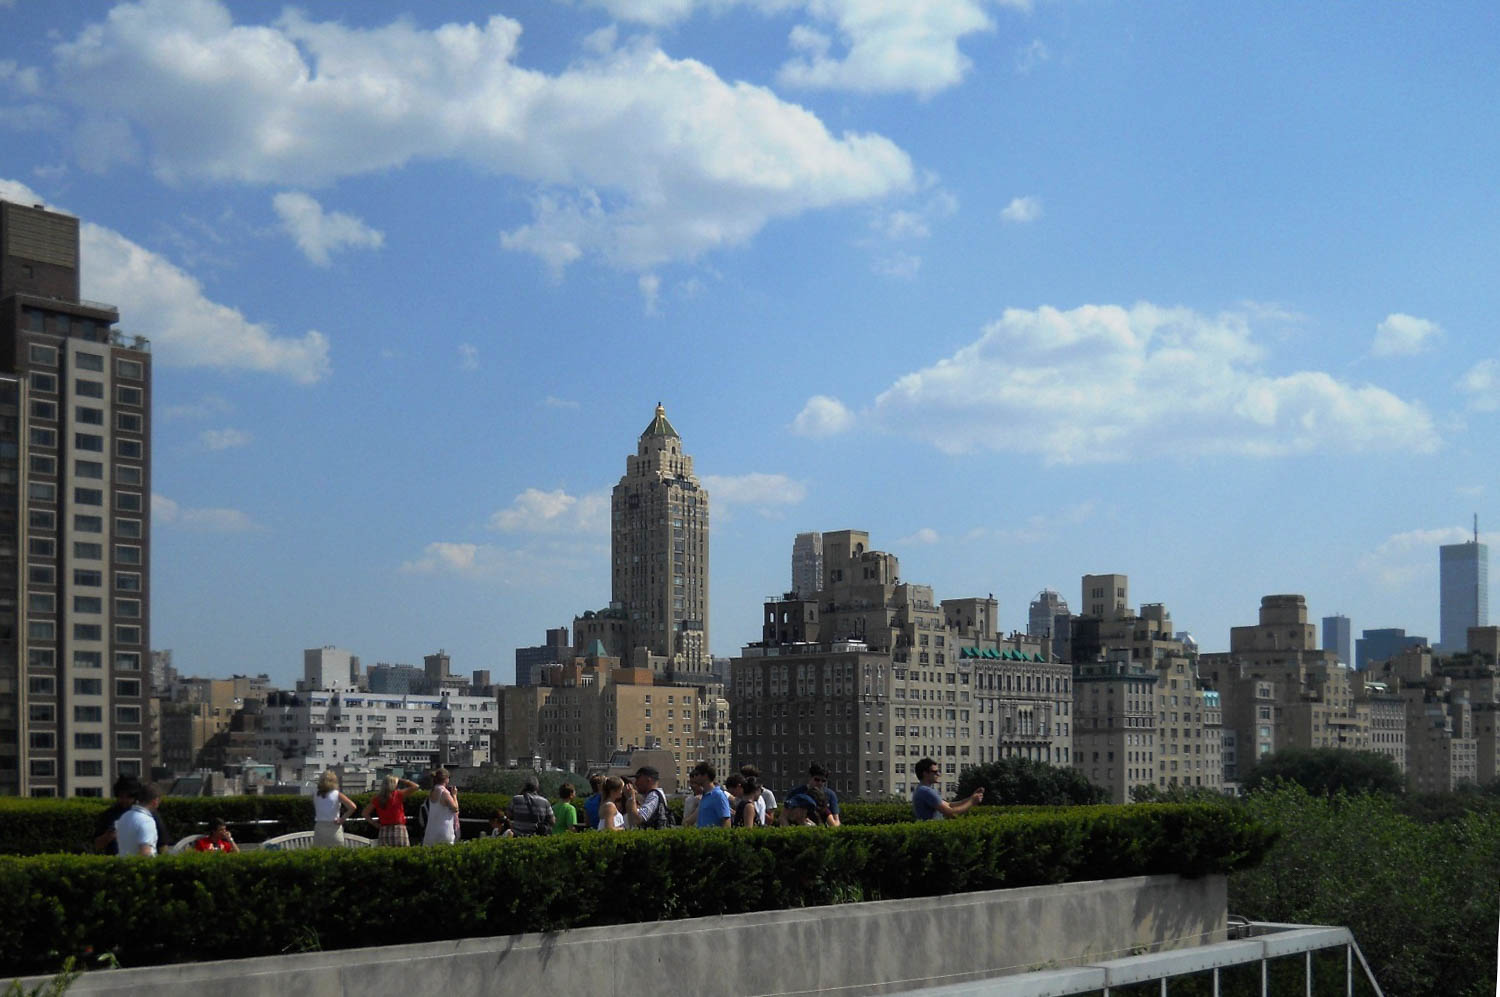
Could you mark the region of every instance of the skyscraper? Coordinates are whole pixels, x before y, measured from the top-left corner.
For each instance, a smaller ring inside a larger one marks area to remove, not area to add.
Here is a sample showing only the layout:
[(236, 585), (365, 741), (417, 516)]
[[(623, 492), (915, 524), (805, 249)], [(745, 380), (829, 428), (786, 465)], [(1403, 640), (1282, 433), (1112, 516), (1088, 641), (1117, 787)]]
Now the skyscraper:
[(651, 422), (639, 437), (636, 455), (627, 456), (627, 469), (612, 493), (612, 601), (628, 622), (629, 651), (644, 647), (654, 657), (665, 660), (665, 671), (682, 679), (711, 671), (708, 635), (709, 582), (708, 573), (709, 497), (694, 474), (692, 458), (683, 453), (681, 439), (659, 403)]
[(797, 534), (794, 540), (792, 555), (792, 592), (801, 599), (812, 599), (822, 586), (823, 546), (821, 532), (805, 532)]
[(1031, 637), (1054, 637), (1056, 628), (1056, 617), (1069, 615), (1069, 609), (1065, 600), (1058, 592), (1049, 589), (1041, 591), (1029, 606), (1027, 635)]
[(1350, 618), (1341, 614), (1322, 618), (1322, 650), (1333, 651), (1337, 654), (1339, 662), (1352, 667), (1355, 663), (1351, 624)]
[(117, 308), (80, 298), (79, 219), (34, 207), (0, 201), (0, 794), (103, 796), (117, 774), (148, 775), (149, 540), (151, 359), (146, 340), (119, 333)]
[(1440, 649), (1447, 654), (1467, 649), (1467, 629), (1488, 624), (1488, 546), (1478, 541), (1477, 521), (1474, 537), (1470, 542), (1440, 546)]

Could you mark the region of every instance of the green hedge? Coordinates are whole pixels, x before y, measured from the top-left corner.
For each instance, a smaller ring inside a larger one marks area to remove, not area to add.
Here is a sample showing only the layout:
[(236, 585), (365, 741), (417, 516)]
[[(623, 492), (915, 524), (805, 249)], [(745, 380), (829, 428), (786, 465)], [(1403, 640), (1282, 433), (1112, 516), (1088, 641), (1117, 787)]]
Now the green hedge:
[(1156, 805), (1147, 807), (1080, 807), (970, 819), (829, 830), (805, 828), (574, 835), (480, 842), (443, 849), (316, 850), (231, 856), (190, 854), (147, 860), (57, 855), (0, 858), (0, 896), (6, 897), (7, 915), (0, 923), (0, 973), (50, 972), (70, 955), (111, 953), (126, 966), (437, 940), (915, 896), (1146, 874), (1226, 872), (1256, 863), (1275, 836), (1238, 807)]

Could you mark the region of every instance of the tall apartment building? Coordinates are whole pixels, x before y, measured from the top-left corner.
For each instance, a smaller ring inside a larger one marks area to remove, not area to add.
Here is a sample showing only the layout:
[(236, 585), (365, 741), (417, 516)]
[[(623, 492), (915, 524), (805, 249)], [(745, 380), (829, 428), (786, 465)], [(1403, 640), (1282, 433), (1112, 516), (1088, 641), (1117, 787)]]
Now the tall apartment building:
[(1048, 589), (1041, 591), (1029, 606), (1027, 636), (1038, 638), (1044, 637), (1053, 638), (1057, 629), (1057, 620), (1059, 616), (1069, 616), (1069, 609), (1067, 603), (1059, 593), (1053, 590)]
[(1338, 661), (1351, 666), (1355, 664), (1354, 649), (1352, 635), (1351, 622), (1348, 616), (1340, 615), (1322, 617), (1322, 649), (1336, 653)]
[[(607, 651), (633, 663), (637, 647), (661, 664), (652, 667), (675, 678), (706, 676), (711, 672), (708, 625), (709, 595), (709, 497), (694, 474), (692, 458), (683, 452), (681, 439), (659, 403), (652, 421), (640, 435), (636, 454), (627, 457), (627, 469), (612, 492), (612, 607), (625, 615), (627, 646), (606, 643)], [(587, 646), (577, 640), (575, 624), (575, 647)]]
[(1458, 544), (1440, 546), (1440, 649), (1445, 653), (1453, 653), (1467, 648), (1467, 628), (1487, 626), (1489, 605), (1488, 588), (1488, 546), (1478, 540), (1477, 521), (1473, 540)]
[(0, 201), (0, 793), (42, 796), (103, 796), (117, 774), (148, 775), (150, 748), (148, 707), (151, 359), (145, 339), (121, 334), (117, 308), (80, 298), (79, 219), (40, 208)]
[(792, 552), (792, 582), (790, 591), (799, 598), (810, 598), (820, 589), (823, 570), (823, 558), (822, 535), (818, 532), (806, 532), (797, 534), (794, 540)]
[(1365, 671), (1376, 665), (1396, 657), (1409, 648), (1427, 647), (1429, 641), (1426, 637), (1406, 634), (1404, 628), (1378, 628), (1363, 630), (1360, 638), (1355, 641), (1355, 668), (1359, 671)]
[(1129, 615), (1129, 600), (1128, 577), (1122, 574), (1103, 574), (1099, 575), (1084, 575), (1081, 582), (1082, 600), (1081, 615), (1106, 620)]
[(351, 652), (329, 645), (319, 648), (305, 649), (304, 654), (304, 677), (298, 684), (299, 690), (339, 690), (356, 689), (360, 687), (360, 669), (359, 658)]
[(899, 581), (899, 561), (893, 554), (869, 549), (869, 533), (848, 530), (823, 534), (824, 578), (815, 597), (772, 600), (764, 605), (762, 641), (747, 645), (731, 664), (731, 707), (735, 765), (754, 762), (775, 789), (802, 782), (812, 761), (826, 765), (834, 790), (852, 797), (906, 796), (916, 784), (915, 762), (926, 755), (939, 761), (940, 789), (951, 791), (964, 767), (1014, 755), (1066, 765), (1071, 743), (1072, 677), (1068, 666), (1052, 659), (1049, 641), (998, 633), (994, 598), (934, 600), (931, 587)]

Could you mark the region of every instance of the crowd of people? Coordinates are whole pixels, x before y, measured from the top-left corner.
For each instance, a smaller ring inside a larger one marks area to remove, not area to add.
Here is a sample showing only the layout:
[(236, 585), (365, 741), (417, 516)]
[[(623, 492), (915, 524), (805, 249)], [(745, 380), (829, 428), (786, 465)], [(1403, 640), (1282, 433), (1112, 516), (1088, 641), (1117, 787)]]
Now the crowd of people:
[[(629, 779), (600, 773), (589, 775), (590, 795), (578, 803), (574, 785), (562, 783), (555, 802), (542, 795), (536, 778), (528, 778), (505, 810), (492, 814), (486, 836), (508, 838), (597, 831), (602, 832), (671, 828), (678, 823), (656, 768), (642, 765)], [(701, 761), (689, 773), (690, 794), (684, 798), (681, 824), (699, 828), (749, 828), (769, 826), (841, 826), (838, 794), (829, 786), (828, 770), (816, 763), (810, 766), (806, 782), (791, 789), (780, 805), (754, 765), (745, 765), (721, 781), (713, 765)], [(411, 780), (388, 774), (362, 811), (339, 787), (338, 774), (329, 769), (319, 779), (314, 796), (313, 847), (342, 847), (346, 823), (357, 812), (376, 824), (376, 845), (405, 848), (412, 842), (407, 828), (406, 794), (421, 787)], [(116, 804), (102, 814), (95, 828), (95, 849), (125, 856), (152, 856), (170, 840), (157, 812), (160, 796), (156, 787), (122, 776), (114, 785)], [(421, 810), (423, 846), (454, 844), (462, 840), (459, 797), (445, 768), (431, 772), (431, 785)], [(938, 762), (924, 757), (914, 765), (919, 782), (912, 796), (913, 815), (920, 820), (956, 817), (983, 801), (983, 787), (962, 800), (945, 801), (937, 791)], [(225, 820), (215, 818), (207, 833), (196, 838), (192, 847), (200, 851), (239, 851)]]

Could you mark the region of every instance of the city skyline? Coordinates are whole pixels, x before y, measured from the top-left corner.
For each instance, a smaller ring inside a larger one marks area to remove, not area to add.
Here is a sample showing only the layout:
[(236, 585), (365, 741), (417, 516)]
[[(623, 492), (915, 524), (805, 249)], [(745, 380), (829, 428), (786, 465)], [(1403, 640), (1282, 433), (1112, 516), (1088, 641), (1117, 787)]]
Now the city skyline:
[(300, 12), (200, 2), (0, 6), (0, 196), (80, 218), (84, 297), (118, 306), (122, 330), (151, 340), (154, 371), (151, 639), (187, 673), (296, 675), (303, 649), (332, 643), (373, 661), (413, 662), (443, 646), (458, 668), (509, 677), (514, 653), (610, 592), (609, 497), (620, 459), (659, 400), (687, 441), (712, 502), (711, 652), (727, 658), (758, 636), (762, 599), (786, 590), (793, 537), (809, 531), (870, 530), (914, 578), (954, 597), (995, 593), (1002, 630), (1026, 630), (1029, 602), (1045, 588), (1073, 597), (1083, 574), (1128, 574), (1134, 603), (1161, 602), (1206, 651), (1222, 650), (1265, 593), (1304, 593), (1312, 618), (1342, 613), (1353, 627), (1439, 635), (1438, 547), (1470, 539), (1470, 516), (1492, 522), (1498, 358), (1489, 329), (1497, 298), (1486, 269), (1500, 212), (1478, 167), (1500, 153), (1500, 109), (1463, 95), (1495, 90), (1496, 10), (1377, 7), (1355, 19), (1338, 10), (1106, 8), (965, 1), (874, 19), (865, 3), (560, 3), (303, 5)]

